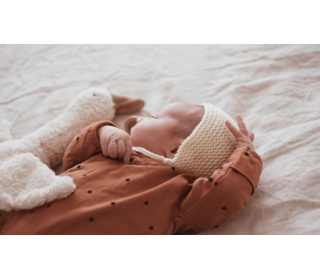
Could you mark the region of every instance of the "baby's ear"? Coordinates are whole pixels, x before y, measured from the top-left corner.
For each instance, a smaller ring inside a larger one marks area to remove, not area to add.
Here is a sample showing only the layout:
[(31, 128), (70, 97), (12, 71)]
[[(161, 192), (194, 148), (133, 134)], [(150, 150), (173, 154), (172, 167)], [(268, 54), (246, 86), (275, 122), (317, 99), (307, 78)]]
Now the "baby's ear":
[(126, 132), (130, 135), (131, 129), (132, 127), (136, 125), (137, 121), (137, 119), (140, 117), (138, 116), (132, 116), (130, 117), (125, 121), (124, 128)]
[(0, 143), (5, 141), (12, 140), (11, 129), (11, 125), (8, 120), (4, 120), (0, 121)]

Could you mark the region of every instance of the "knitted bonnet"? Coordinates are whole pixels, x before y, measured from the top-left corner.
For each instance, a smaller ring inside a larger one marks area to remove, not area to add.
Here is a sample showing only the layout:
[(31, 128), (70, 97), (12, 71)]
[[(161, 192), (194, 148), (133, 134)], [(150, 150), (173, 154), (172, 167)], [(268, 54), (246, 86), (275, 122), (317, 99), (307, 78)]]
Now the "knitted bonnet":
[[(149, 157), (159, 161), (167, 165), (180, 168), (197, 174), (203, 177), (210, 177), (215, 170), (221, 168), (223, 164), (227, 161), (229, 157), (236, 148), (236, 143), (235, 138), (225, 125), (225, 121), (229, 120), (233, 125), (237, 127), (237, 125), (233, 119), (223, 111), (212, 104), (207, 103), (203, 103), (200, 105), (204, 107), (204, 114), (200, 122), (193, 131), (182, 143), (173, 159), (167, 158), (153, 153), (141, 147), (134, 147), (131, 149), (144, 154)], [(125, 129), (129, 134), (128, 122), (130, 117), (125, 124)]]

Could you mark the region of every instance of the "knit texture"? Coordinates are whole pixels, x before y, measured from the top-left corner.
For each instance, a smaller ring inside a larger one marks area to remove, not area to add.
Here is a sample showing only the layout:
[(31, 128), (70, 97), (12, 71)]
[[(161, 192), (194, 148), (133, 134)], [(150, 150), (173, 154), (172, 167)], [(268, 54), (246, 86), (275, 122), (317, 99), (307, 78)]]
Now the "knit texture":
[(141, 147), (133, 147), (133, 150), (143, 153), (147, 156), (160, 161), (167, 165), (180, 168), (197, 174), (203, 177), (210, 177), (214, 171), (222, 167), (236, 147), (236, 143), (235, 138), (225, 125), (225, 121), (229, 120), (233, 125), (237, 127), (236, 123), (232, 118), (219, 108), (209, 103), (203, 103), (200, 105), (204, 107), (204, 114), (200, 122), (190, 135), (182, 143), (173, 159), (167, 158), (153, 153)]

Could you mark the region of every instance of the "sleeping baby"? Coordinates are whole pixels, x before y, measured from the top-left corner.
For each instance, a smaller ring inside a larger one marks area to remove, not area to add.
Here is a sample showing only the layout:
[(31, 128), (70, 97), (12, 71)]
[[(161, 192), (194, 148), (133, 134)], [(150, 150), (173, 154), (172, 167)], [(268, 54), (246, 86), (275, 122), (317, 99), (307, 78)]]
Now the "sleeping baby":
[(63, 163), (65, 171), (59, 176), (71, 176), (77, 189), (69, 196), (30, 210), (14, 211), (7, 213), (0, 234), (185, 234), (191, 234), (210, 229), (216, 228), (237, 213), (248, 203), (256, 188), (262, 171), (262, 160), (253, 147), (254, 134), (247, 129), (240, 115), (237, 115), (238, 129), (233, 119), (214, 105), (207, 103), (199, 105), (182, 102), (169, 103), (157, 113), (149, 118), (134, 116), (127, 119), (124, 132), (111, 121), (107, 120), (94, 123), (84, 129), (72, 140), (64, 154)]

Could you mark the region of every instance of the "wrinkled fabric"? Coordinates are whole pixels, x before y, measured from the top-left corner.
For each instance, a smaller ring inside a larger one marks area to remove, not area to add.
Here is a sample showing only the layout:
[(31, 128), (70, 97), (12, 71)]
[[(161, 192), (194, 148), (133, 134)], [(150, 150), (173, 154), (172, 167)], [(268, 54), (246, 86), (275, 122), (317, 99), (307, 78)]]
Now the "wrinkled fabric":
[[(263, 160), (264, 166), (258, 189), (248, 205), (238, 214), (218, 228), (201, 232), (196, 234), (320, 234), (320, 194), (319, 190), (320, 170), (320, 45), (244, 45), (0, 45), (0, 120), (7, 119), (12, 125), (13, 138), (18, 139), (34, 131), (61, 114), (71, 100), (80, 92), (92, 86), (108, 88), (111, 93), (146, 100), (146, 107), (136, 115), (147, 117), (157, 112), (169, 103), (179, 101), (199, 104), (206, 102), (216, 105), (235, 119), (237, 114), (241, 114), (247, 126), (255, 134), (254, 147)], [(112, 120), (121, 130), (128, 115), (123, 115)], [(61, 173), (64, 169), (60, 167), (56, 172)]]

